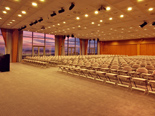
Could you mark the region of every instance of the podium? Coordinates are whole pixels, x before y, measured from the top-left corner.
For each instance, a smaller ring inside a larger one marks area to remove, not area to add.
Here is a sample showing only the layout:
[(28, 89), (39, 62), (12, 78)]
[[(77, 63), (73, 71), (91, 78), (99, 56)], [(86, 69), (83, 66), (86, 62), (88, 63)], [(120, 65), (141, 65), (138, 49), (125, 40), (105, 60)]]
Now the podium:
[(10, 71), (10, 54), (7, 54), (0, 56), (0, 72), (5, 72)]

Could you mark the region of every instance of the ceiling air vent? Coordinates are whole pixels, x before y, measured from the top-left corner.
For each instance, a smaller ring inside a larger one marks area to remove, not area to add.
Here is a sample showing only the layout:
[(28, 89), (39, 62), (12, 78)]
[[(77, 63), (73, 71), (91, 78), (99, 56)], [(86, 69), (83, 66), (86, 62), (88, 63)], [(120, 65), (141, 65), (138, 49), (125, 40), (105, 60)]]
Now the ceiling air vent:
[(74, 14), (81, 14), (81, 12), (79, 11), (73, 11)]
[(155, 13), (151, 13), (150, 15), (155, 15)]

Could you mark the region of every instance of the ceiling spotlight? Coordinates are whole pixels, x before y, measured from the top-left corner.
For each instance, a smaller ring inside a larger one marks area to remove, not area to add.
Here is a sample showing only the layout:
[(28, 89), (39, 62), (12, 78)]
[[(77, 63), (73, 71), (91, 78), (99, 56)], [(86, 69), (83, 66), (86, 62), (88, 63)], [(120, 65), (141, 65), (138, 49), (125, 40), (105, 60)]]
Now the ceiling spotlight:
[(45, 29), (45, 26), (43, 26), (42, 25), (41, 30)]
[(43, 20), (42, 16), (38, 21), (39, 22), (43, 21)]
[(155, 22), (153, 22), (152, 25), (155, 26)]
[(31, 26), (34, 24), (32, 23), (28, 24)]
[(18, 29), (18, 31), (21, 31), (23, 29)]
[(72, 37), (74, 37), (73, 33), (71, 36)]
[(26, 26), (21, 27), (21, 30), (26, 28), (28, 26), (24, 25)]
[(146, 25), (147, 25), (147, 22), (145, 20), (144, 23), (139, 26), (142, 28)]
[(38, 23), (37, 19), (33, 24), (37, 24)]
[(61, 10), (57, 11), (60, 13), (64, 12), (65, 11), (62, 7)]
[(98, 11), (105, 10), (106, 10), (105, 6), (104, 8), (103, 5), (101, 5), (101, 6), (98, 10)]
[(56, 14), (54, 10), (52, 15), (51, 13), (51, 17), (55, 16)]
[(69, 10), (72, 10), (75, 5), (74, 3), (71, 3), (71, 7), (70, 5)]

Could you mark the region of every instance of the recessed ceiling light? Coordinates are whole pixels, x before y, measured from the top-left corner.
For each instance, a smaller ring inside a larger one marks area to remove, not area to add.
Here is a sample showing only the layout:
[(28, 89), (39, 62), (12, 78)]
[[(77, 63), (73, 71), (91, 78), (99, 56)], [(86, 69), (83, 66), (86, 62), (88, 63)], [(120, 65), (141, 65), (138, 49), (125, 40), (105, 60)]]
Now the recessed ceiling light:
[(137, 2), (141, 2), (145, 0), (137, 0)]
[(9, 25), (11, 24), (6, 24)]
[(123, 18), (124, 16), (125, 15), (120, 15), (120, 18)]
[(75, 29), (75, 27), (71, 27), (74, 29)]
[(21, 10), (22, 14), (26, 14), (26, 11), (22, 11)]
[(5, 7), (6, 10), (10, 10), (10, 7)]
[(78, 27), (81, 27), (79, 24)]
[(18, 14), (18, 17), (22, 17), (22, 15), (20, 14)]
[(100, 26), (100, 24), (97, 25)]
[(13, 1), (19, 2), (21, 0), (15, 0)]
[(84, 29), (87, 29), (87, 27), (84, 27)]
[(94, 24), (94, 22), (91, 22), (91, 24)]
[(64, 21), (63, 23), (65, 24), (67, 22)]
[(132, 10), (132, 7), (128, 7), (127, 10), (130, 11)]
[(106, 7), (106, 10), (109, 11), (111, 9), (108, 5), (108, 7)]
[(76, 17), (77, 20), (81, 19), (79, 18), (81, 17)]
[(7, 14), (7, 12), (5, 11), (1, 11), (5, 14)]
[(55, 27), (55, 25), (52, 26)]
[(96, 11), (93, 13), (97, 14), (100, 12)]
[(148, 11), (153, 11), (153, 8), (149, 8)]
[(110, 17), (109, 20), (112, 20), (112, 17)]
[(0, 19), (2, 19), (1, 16)]
[(10, 23), (12, 23), (11, 21)]
[(45, 0), (40, 0), (41, 2), (45, 2)]
[(85, 14), (85, 17), (88, 17), (88, 14)]
[(50, 26), (47, 28), (52, 28)]
[(11, 20), (14, 21), (16, 20)]
[(100, 20), (100, 22), (103, 22), (103, 20)]
[(61, 25), (59, 23), (56, 25)]
[(35, 6), (36, 8), (37, 4), (36, 2), (32, 2), (32, 6)]

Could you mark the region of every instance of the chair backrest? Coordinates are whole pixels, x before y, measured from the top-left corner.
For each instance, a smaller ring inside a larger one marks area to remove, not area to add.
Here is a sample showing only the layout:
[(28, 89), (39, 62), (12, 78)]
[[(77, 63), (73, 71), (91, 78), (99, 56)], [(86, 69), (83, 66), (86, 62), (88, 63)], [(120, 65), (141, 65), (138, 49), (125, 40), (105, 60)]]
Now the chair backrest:
[(152, 74), (153, 75), (155, 75), (155, 69)]
[(87, 67), (92, 65), (90, 64), (92, 63), (89, 62), (85, 63), (86, 68)]
[(123, 63), (121, 66), (124, 67), (129, 65), (127, 63)]
[(134, 64), (133, 63), (132, 68), (139, 68), (139, 64)]
[(94, 67), (98, 67), (100, 65), (97, 63), (95, 63), (91, 66)]
[(113, 65), (112, 64), (111, 69), (119, 69), (119, 66), (117, 65)]
[(132, 71), (132, 68), (129, 66), (125, 66), (124, 65), (123, 70), (129, 71)]
[(144, 67), (148, 70), (154, 70), (154, 66), (152, 65), (147, 65)]
[(102, 63), (101, 68), (108, 68), (108, 64), (103, 64)]
[(141, 67), (137, 69), (136, 72), (143, 73), (148, 73), (148, 71), (145, 67)]
[(141, 67), (145, 67), (146, 65), (145, 61), (144, 63), (143, 61), (140, 65)]

